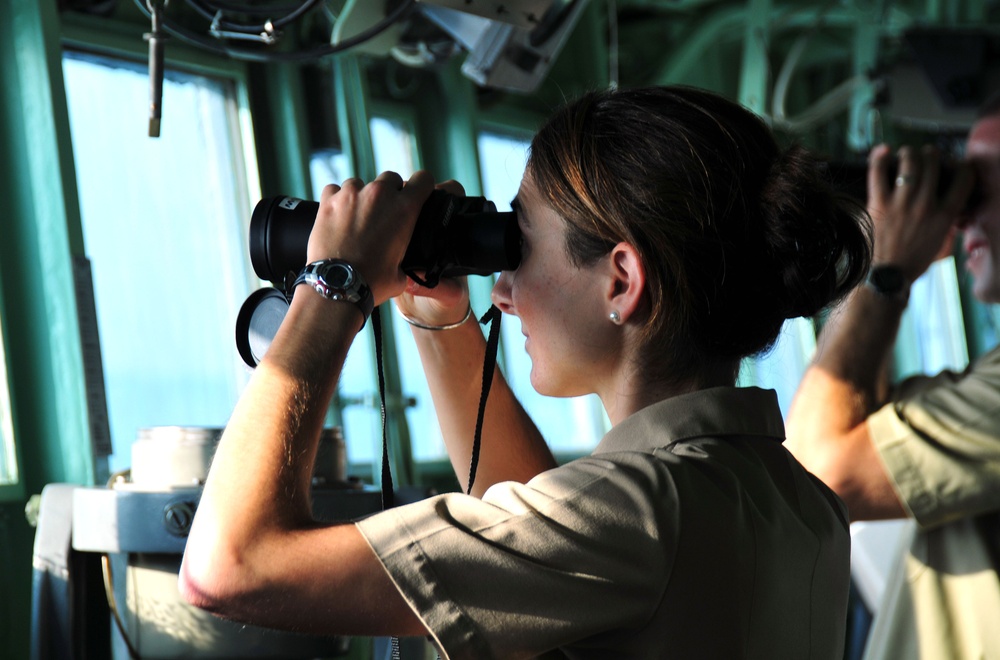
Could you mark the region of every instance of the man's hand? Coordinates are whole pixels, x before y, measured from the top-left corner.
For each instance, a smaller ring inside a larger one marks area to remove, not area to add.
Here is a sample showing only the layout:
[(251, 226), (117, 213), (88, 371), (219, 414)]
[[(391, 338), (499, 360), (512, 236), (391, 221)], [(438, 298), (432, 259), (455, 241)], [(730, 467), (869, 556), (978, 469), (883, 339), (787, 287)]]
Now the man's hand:
[(919, 151), (905, 146), (898, 151), (898, 171), (893, 179), (889, 170), (891, 158), (888, 145), (881, 145), (872, 150), (868, 175), (868, 211), (873, 220), (875, 232), (874, 264), (890, 264), (900, 267), (910, 283), (915, 280), (936, 260), (950, 254), (960, 212), (973, 186), (975, 174), (967, 164), (960, 165), (955, 180), (943, 197), (937, 195), (941, 166), (941, 155), (936, 148), (927, 145)]
[[(868, 426), (868, 416), (883, 404), (887, 387), (887, 369), (906, 299), (888, 299), (862, 286), (851, 294), (828, 319), (821, 334), (814, 360), (802, 379), (785, 423), (789, 439), (785, 445), (808, 470), (825, 482), (848, 504), (852, 520), (893, 518), (908, 515), (880, 459)], [(912, 283), (938, 258), (949, 255), (962, 208), (974, 182), (972, 170), (963, 164), (948, 192), (938, 196), (941, 156), (932, 146), (918, 151), (906, 146), (898, 151), (898, 171), (891, 177), (889, 147), (881, 145), (872, 151), (868, 175), (868, 209), (875, 229), (874, 264), (899, 266), (905, 278)]]

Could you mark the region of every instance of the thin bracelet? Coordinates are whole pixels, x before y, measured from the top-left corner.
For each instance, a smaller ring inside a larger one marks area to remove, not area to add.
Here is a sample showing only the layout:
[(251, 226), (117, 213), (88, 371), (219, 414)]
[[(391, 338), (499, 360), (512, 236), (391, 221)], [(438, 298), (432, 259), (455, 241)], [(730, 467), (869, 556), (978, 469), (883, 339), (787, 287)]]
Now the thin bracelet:
[(436, 331), (450, 330), (458, 327), (465, 323), (473, 314), (472, 310), (471, 303), (464, 318), (457, 322), (440, 326), (428, 325), (418, 321), (400, 312), (400, 314), (406, 322), (415, 327), (427, 330)]

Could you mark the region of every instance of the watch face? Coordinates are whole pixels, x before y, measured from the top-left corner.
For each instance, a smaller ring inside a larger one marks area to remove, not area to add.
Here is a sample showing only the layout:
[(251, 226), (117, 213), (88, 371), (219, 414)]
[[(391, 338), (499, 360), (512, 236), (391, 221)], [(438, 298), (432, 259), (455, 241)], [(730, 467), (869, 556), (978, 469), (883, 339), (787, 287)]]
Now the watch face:
[(329, 288), (337, 290), (344, 290), (349, 288), (354, 282), (354, 274), (352, 269), (348, 266), (342, 263), (330, 263), (325, 265), (318, 274), (326, 283)]
[(356, 305), (366, 321), (372, 312), (374, 305), (374, 299), (370, 288), (362, 277), (346, 262), (331, 259), (311, 263), (307, 265), (293, 283), (292, 288), (302, 284), (307, 284), (322, 296), (331, 300), (351, 302)]
[(877, 267), (872, 270), (870, 278), (873, 285), (879, 293), (888, 294), (894, 294), (902, 291), (905, 285), (904, 279), (900, 269), (893, 267)]

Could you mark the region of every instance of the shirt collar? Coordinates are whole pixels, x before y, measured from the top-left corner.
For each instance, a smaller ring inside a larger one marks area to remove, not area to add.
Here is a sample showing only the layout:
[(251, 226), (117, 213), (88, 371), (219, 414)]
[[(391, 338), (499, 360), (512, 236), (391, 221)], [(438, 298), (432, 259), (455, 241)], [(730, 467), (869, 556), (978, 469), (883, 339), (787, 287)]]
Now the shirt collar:
[(782, 441), (784, 437), (784, 427), (775, 391), (757, 388), (715, 387), (675, 396), (651, 405), (634, 413), (611, 429), (599, 443), (594, 453), (617, 451), (648, 451), (681, 440), (704, 436), (722, 437), (729, 436), (766, 436)]

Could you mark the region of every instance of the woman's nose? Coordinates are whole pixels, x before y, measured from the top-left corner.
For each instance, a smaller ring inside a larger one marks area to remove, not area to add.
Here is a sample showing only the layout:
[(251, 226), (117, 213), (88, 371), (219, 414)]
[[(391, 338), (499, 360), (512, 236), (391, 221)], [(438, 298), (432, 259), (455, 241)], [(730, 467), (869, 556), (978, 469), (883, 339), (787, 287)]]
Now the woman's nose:
[(493, 303), (504, 313), (511, 314), (513, 309), (511, 297), (511, 272), (502, 270), (492, 290), (491, 297)]

